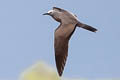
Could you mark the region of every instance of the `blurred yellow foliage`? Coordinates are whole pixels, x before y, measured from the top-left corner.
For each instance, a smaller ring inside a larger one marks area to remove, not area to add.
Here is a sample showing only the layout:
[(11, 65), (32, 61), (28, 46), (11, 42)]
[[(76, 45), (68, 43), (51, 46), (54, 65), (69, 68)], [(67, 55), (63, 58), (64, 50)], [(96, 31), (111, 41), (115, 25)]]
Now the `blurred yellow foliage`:
[(46, 64), (42, 62), (38, 62), (40, 63), (37, 63), (27, 69), (21, 74), (20, 79), (21, 80), (60, 80), (60, 78), (57, 73), (53, 68)]
[(101, 79), (103, 78), (99, 79), (94, 79), (80, 78), (75, 79), (69, 78), (63, 78), (61, 79), (58, 75), (55, 69), (52, 68), (54, 67), (51, 67), (43, 62), (39, 62), (35, 64), (28, 68), (23, 72), (22, 73), (20, 76), (20, 79), (18, 80), (120, 80), (120, 78), (115, 78), (111, 79), (113, 78), (109, 78)]

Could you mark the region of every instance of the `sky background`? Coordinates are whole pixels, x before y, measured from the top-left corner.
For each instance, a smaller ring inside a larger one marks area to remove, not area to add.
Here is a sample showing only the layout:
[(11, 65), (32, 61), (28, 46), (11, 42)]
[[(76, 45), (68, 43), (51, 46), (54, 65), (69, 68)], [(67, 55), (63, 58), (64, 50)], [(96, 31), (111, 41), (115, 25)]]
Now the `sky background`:
[(65, 68), (63, 76), (67, 77), (88, 78), (90, 79), (95, 78), (116, 78), (120, 77), (120, 22), (120, 0), (0, 0), (0, 79), (2, 79), (6, 78), (10, 80), (16, 80), (19, 76), (21, 72), (23, 72), (26, 68), (30, 66), (36, 62), (42, 60), (51, 65), (55, 68), (54, 51), (54, 30), (58, 27), (59, 23), (55, 21), (50, 17), (41, 15), (51, 9), (54, 6), (66, 9), (67, 10), (72, 12), (77, 15), (80, 21), (90, 25), (98, 29), (98, 33), (93, 33), (83, 29), (79, 28), (77, 28), (70, 41), (69, 48), (69, 54)]

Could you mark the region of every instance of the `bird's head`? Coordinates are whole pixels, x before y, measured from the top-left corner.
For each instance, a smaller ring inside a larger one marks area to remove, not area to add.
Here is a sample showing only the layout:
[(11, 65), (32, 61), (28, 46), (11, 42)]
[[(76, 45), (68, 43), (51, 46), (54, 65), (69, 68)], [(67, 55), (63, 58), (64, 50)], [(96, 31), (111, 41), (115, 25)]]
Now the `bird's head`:
[(43, 14), (44, 15), (48, 15), (52, 16), (54, 12), (54, 10), (49, 10), (48, 12)]
[(55, 14), (59, 14), (62, 10), (63, 12), (63, 9), (55, 7), (52, 8), (54, 9), (47, 11), (49, 12), (42, 14), (45, 15), (50, 15), (51, 16)]
[(47, 11), (49, 12), (42, 14), (44, 15), (48, 15), (53, 17), (56, 21), (60, 22), (61, 20), (61, 15), (63, 14), (60, 14), (64, 11), (66, 11), (60, 8), (54, 7), (52, 8), (54, 9)]

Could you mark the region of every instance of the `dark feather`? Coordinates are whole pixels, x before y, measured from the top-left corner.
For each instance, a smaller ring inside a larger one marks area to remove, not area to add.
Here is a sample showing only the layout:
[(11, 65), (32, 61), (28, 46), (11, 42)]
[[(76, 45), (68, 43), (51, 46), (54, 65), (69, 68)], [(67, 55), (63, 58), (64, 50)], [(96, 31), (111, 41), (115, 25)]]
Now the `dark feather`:
[(64, 69), (64, 65), (65, 66), (68, 54), (68, 46), (69, 40), (71, 36), (75, 30), (75, 25), (71, 24), (67, 25), (60, 24), (60, 26), (56, 29), (55, 34), (55, 41), (54, 45), (55, 49), (55, 55), (56, 65), (59, 76), (63, 76), (62, 75)]
[(95, 32), (97, 31), (97, 29), (93, 27), (86, 24), (85, 24), (78, 22), (77, 26), (90, 31)]

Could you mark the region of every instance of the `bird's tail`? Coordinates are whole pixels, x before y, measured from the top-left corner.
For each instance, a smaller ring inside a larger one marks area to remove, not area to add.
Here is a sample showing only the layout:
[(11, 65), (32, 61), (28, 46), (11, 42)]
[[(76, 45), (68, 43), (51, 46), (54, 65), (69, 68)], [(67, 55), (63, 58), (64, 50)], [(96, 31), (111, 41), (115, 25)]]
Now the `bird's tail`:
[(90, 26), (86, 24), (84, 24), (80, 22), (79, 23), (78, 21), (77, 26), (90, 31), (95, 32), (97, 31), (97, 29), (92, 27), (93, 26)]

